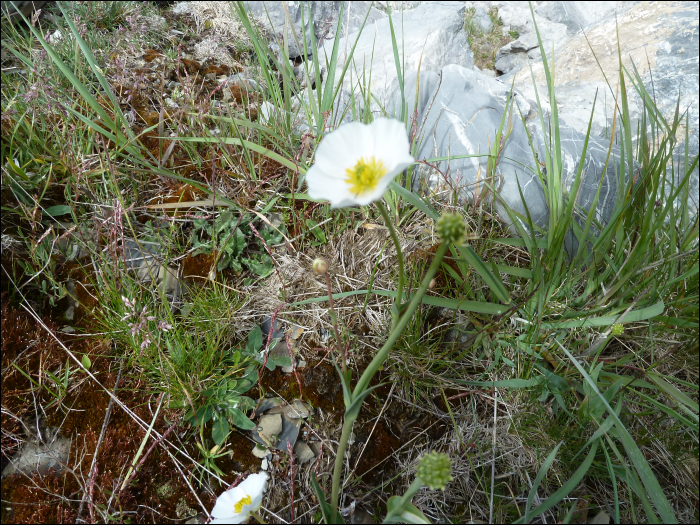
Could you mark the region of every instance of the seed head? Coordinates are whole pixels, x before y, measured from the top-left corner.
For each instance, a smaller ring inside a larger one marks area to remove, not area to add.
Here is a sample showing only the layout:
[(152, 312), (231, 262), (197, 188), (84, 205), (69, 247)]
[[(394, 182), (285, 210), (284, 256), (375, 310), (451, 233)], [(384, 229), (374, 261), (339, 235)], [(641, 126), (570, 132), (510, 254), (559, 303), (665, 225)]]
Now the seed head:
[(437, 222), (437, 226), (436, 228), (438, 236), (445, 242), (457, 245), (463, 245), (466, 240), (466, 226), (461, 216), (454, 214), (443, 214)]
[(417, 477), (432, 490), (444, 490), (447, 483), (453, 480), (451, 473), (451, 459), (447, 454), (443, 453), (431, 452), (421, 458), (417, 470)]
[(624, 326), (620, 323), (614, 323), (611, 328), (611, 332), (614, 336), (618, 336), (622, 335), (624, 331)]

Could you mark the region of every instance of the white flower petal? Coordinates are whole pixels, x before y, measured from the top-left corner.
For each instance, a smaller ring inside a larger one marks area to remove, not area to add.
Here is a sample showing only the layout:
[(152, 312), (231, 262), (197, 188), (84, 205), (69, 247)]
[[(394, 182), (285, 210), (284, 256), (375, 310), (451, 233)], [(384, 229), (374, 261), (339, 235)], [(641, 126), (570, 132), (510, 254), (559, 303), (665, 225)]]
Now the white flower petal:
[[(308, 195), (312, 198), (329, 200), (334, 208), (339, 207), (350, 206), (354, 204), (354, 200), (345, 198), (349, 192), (347, 183), (344, 177), (340, 178), (329, 174), (325, 172), (316, 164), (307, 171), (306, 179), (309, 189)], [(341, 204), (347, 200), (348, 204)]]
[(376, 147), (376, 156), (382, 159), (385, 165), (396, 165), (400, 163), (413, 163), (414, 159), (409, 155), (410, 147), (406, 131), (403, 124), (399, 121), (394, 119), (380, 118), (373, 121), (373, 131), (375, 135)]
[[(241, 523), (248, 519), (250, 512), (258, 510), (262, 504), (262, 497), (265, 490), (268, 476), (265, 472), (249, 475), (242, 483), (230, 490), (226, 491), (219, 496), (211, 513), (213, 519), (211, 524), (220, 524), (231, 523), (236, 524)], [(248, 500), (251, 502), (242, 504), (239, 511), (236, 510), (236, 505)]]
[(345, 170), (355, 166), (359, 158), (375, 156), (375, 141), (373, 135), (367, 131), (368, 126), (358, 122), (352, 122), (340, 126), (338, 129), (324, 137), (316, 151), (315, 162), (323, 171), (332, 176), (345, 178)]
[[(365, 205), (381, 198), (394, 177), (415, 162), (409, 151), (410, 147), (404, 124), (394, 119), (378, 118), (371, 124), (367, 125), (357, 122), (346, 124), (324, 137), (316, 152), (314, 166), (308, 170), (306, 178), (310, 196), (315, 199), (328, 200), (333, 208), (357, 205)], [(374, 187), (361, 188), (364, 183), (356, 180), (352, 183), (348, 181), (348, 169), (353, 170), (361, 160), (375, 166), (379, 163), (388, 171), (378, 180), (374, 179)]]

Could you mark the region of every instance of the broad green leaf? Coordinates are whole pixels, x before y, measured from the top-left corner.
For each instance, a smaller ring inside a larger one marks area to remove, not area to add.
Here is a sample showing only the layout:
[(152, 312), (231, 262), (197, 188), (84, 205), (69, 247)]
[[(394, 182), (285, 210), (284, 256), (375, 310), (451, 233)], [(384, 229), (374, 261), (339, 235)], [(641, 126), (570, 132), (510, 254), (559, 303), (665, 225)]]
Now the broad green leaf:
[(268, 356), (266, 366), (270, 371), (274, 371), (277, 366), (285, 367), (286, 366), (291, 366), (291, 358), (288, 356), (278, 356), (274, 357)]
[(225, 417), (220, 417), (213, 423), (212, 434), (212, 439), (216, 445), (221, 446), (224, 442), (230, 431), (228, 422)]
[(258, 352), (262, 345), (263, 341), (262, 331), (260, 326), (256, 326), (249, 334), (248, 342), (246, 348), (249, 354), (254, 354)]
[(233, 424), (239, 428), (246, 430), (250, 430), (256, 427), (255, 423), (248, 418), (240, 409), (236, 408), (228, 408), (227, 412)]

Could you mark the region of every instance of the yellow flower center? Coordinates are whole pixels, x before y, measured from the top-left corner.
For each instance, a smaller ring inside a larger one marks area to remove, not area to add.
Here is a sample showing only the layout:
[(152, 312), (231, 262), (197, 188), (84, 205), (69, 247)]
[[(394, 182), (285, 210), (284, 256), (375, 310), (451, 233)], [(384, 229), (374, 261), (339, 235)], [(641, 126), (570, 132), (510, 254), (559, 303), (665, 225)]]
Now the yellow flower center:
[(354, 168), (348, 168), (346, 171), (347, 177), (345, 180), (350, 186), (350, 191), (356, 196), (358, 196), (374, 190), (381, 179), (388, 171), (380, 160), (371, 157), (367, 160), (361, 157)]
[(250, 495), (246, 495), (246, 496), (236, 503), (234, 507), (235, 511), (236, 514), (240, 514), (244, 505), (248, 505), (252, 504), (252, 499)]

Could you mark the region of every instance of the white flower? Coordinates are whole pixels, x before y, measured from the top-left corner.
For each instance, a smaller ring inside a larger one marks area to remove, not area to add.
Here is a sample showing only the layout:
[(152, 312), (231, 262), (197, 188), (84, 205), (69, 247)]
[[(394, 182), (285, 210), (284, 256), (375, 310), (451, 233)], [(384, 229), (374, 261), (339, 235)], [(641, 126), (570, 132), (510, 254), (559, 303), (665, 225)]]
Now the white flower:
[(266, 489), (268, 475), (262, 471), (261, 473), (249, 475), (243, 482), (230, 490), (226, 491), (219, 496), (211, 513), (213, 518), (210, 524), (239, 524), (245, 522), (249, 517), (251, 512), (257, 511), (261, 507), (263, 493)]
[(308, 171), (306, 178), (311, 198), (330, 201), (331, 208), (336, 208), (357, 205), (365, 205), (381, 198), (392, 179), (415, 161), (409, 152), (409, 142), (404, 124), (395, 119), (379, 118), (368, 125), (356, 122), (343, 125), (322, 140), (316, 152), (315, 163)]

